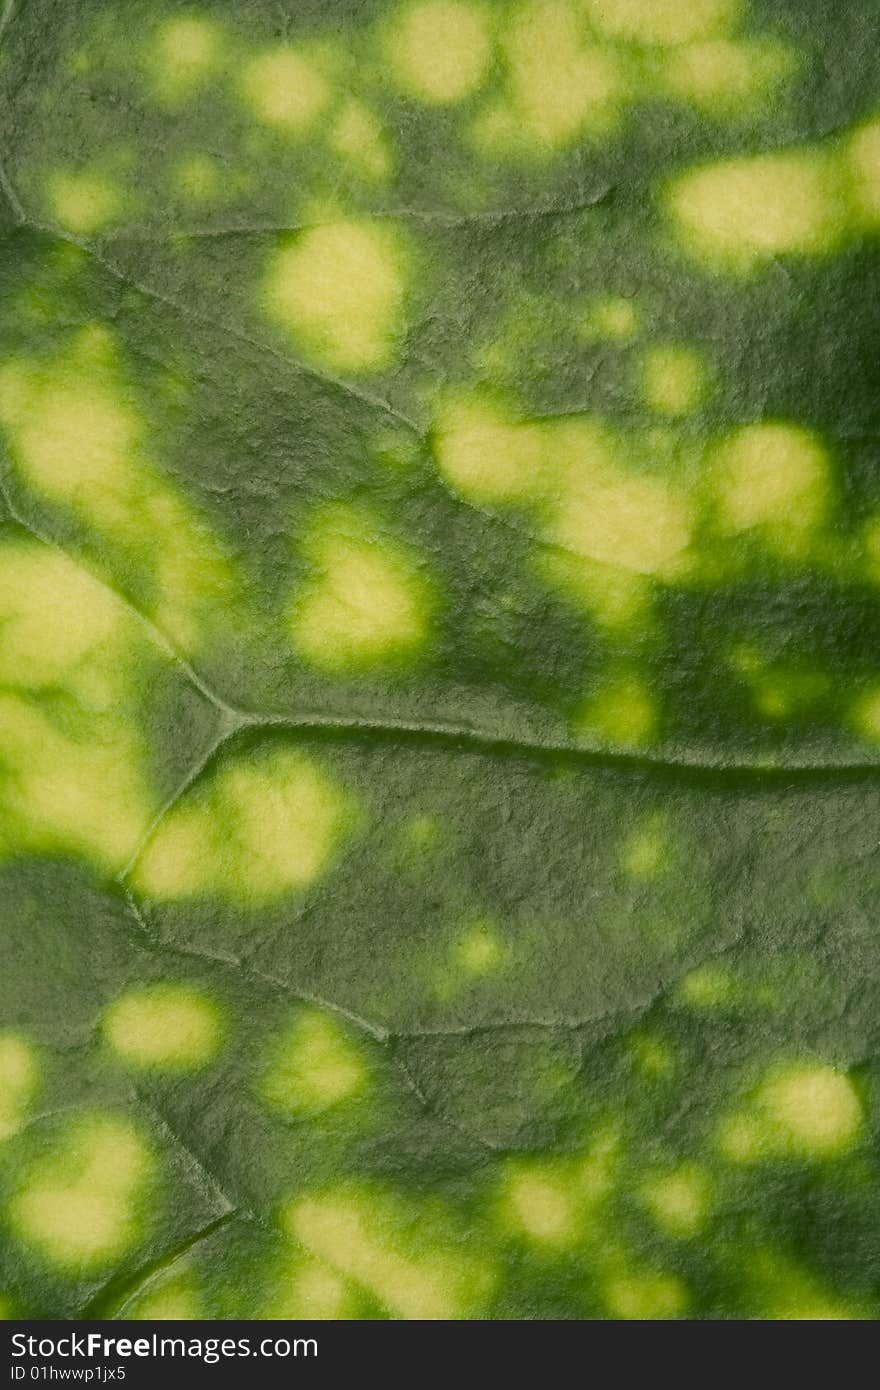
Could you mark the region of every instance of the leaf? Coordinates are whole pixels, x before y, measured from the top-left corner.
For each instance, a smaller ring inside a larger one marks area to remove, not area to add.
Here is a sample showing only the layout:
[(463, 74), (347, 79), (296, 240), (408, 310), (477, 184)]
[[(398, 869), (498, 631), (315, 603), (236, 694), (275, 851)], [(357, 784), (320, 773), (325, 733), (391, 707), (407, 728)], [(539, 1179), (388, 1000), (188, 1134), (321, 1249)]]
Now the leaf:
[(274, 7), (17, 3), (0, 20), (3, 145), (0, 276), (0, 914), (4, 943), (0, 1045), (0, 1260), (7, 1317), (653, 1318), (870, 1319), (878, 1308), (878, 746), (880, 742), (880, 424), (873, 286), (880, 266), (879, 21), (865, 4), (650, 0), (392, 0), (385, 6)]

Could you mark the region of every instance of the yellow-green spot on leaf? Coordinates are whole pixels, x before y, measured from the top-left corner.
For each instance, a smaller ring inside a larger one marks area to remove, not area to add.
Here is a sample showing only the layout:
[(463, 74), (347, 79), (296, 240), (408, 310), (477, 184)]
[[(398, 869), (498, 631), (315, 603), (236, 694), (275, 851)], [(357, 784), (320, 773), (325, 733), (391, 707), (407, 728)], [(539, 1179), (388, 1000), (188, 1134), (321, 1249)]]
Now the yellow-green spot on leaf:
[(638, 329), (640, 318), (638, 308), (632, 299), (621, 296), (611, 296), (596, 301), (588, 310), (583, 322), (582, 329), (583, 336), (589, 339), (595, 337), (621, 341), (626, 340), (634, 336)]
[(848, 1151), (856, 1143), (863, 1124), (862, 1104), (852, 1080), (843, 1072), (827, 1064), (793, 1063), (773, 1070), (740, 1109), (724, 1121), (719, 1133), (719, 1146), (726, 1157), (737, 1162), (751, 1162), (775, 1158), (833, 1158)]
[(25, 1169), (7, 1212), (14, 1237), (35, 1249), (49, 1263), (71, 1275), (89, 1272), (106, 1266), (136, 1244), (140, 1234), (138, 1207), (153, 1173), (154, 1163), (149, 1149), (131, 1122), (113, 1114), (100, 1114), (75, 1120), (52, 1149)]
[(641, 366), (642, 392), (649, 407), (661, 414), (673, 417), (685, 415), (694, 410), (701, 402), (706, 387), (706, 372), (700, 355), (690, 348), (675, 344), (664, 344), (649, 349), (644, 355)]
[(292, 336), (306, 360), (334, 370), (354, 373), (378, 371), (392, 364), (405, 326), (404, 314), (410, 255), (401, 233), (389, 225), (355, 220), (341, 220), (306, 229), (273, 255), (263, 287), (262, 296), (266, 313)]
[(858, 208), (868, 225), (877, 225), (880, 221), (880, 120), (875, 119), (857, 130), (849, 139), (846, 151), (846, 157), (850, 181)]
[(586, 11), (594, 25), (609, 37), (633, 41), (648, 45), (673, 46), (725, 32), (739, 17), (743, 0), (586, 0)]
[(710, 460), (717, 487), (718, 520), (723, 530), (734, 534), (758, 528), (765, 543), (781, 554), (799, 555), (811, 533), (824, 519), (829, 502), (830, 470), (826, 448), (815, 434), (799, 426), (776, 420), (742, 427), (721, 443)]
[(158, 30), (150, 57), (156, 94), (163, 100), (179, 100), (187, 98), (204, 85), (216, 68), (222, 55), (224, 39), (219, 26), (206, 19), (190, 16), (166, 21)]
[(501, 964), (503, 957), (503, 947), (492, 922), (486, 919), (479, 919), (472, 923), (454, 945), (453, 952), (454, 963), (467, 975), (476, 977), (491, 973)]
[(623, 472), (614, 464), (604, 469), (599, 459), (592, 460), (588, 449), (583, 460), (588, 467), (571, 471), (560, 493), (548, 538), (569, 550), (592, 560), (638, 574), (671, 577), (686, 563), (686, 553), (691, 542), (692, 520), (688, 500), (674, 483), (662, 477)]
[(47, 186), (48, 204), (53, 217), (63, 229), (76, 235), (87, 236), (100, 231), (118, 219), (125, 209), (126, 198), (119, 184), (107, 174), (87, 169), (60, 171), (49, 178)]
[(837, 167), (831, 155), (812, 150), (796, 150), (727, 160), (698, 167), (677, 176), (667, 190), (667, 205), (683, 249), (711, 266), (735, 273), (749, 272), (762, 262), (784, 255), (818, 255), (833, 250), (847, 222)]
[(315, 1010), (308, 1010), (300, 1014), (273, 1045), (271, 1061), (261, 1083), (261, 1092), (268, 1101), (292, 1112), (315, 1113), (362, 1095), (369, 1084), (369, 1071), (360, 1050), (336, 1020)]
[(505, 1183), (503, 1206), (506, 1222), (519, 1234), (538, 1244), (552, 1246), (567, 1246), (577, 1242), (580, 1226), (575, 1197), (564, 1178), (538, 1165), (521, 1165), (509, 1174)]
[(438, 1247), (432, 1234), (424, 1233), (415, 1215), (380, 1191), (343, 1189), (293, 1201), (282, 1215), (286, 1232), (346, 1279), (353, 1281), (399, 1319), (446, 1320), (472, 1316), (480, 1310), (495, 1280), (485, 1258), (465, 1252), (454, 1238)]
[(344, 104), (336, 118), (329, 136), (330, 147), (364, 178), (370, 180), (381, 180), (387, 178), (393, 168), (393, 158), (387, 137), (378, 118), (367, 106), (353, 98), (349, 98)]
[(761, 1317), (767, 1320), (802, 1320), (807, 1321), (848, 1320), (874, 1316), (872, 1312), (840, 1299), (827, 1289), (813, 1271), (780, 1251), (765, 1247), (748, 1252), (745, 1274), (745, 1281)]
[(441, 404), (437, 412), (434, 431), (434, 451), (440, 471), (452, 485), (466, 497), (485, 502), (515, 501), (538, 497), (551, 480), (547, 430), (542, 425), (520, 422), (497, 401), (477, 398), (453, 398)]
[(623, 872), (633, 879), (648, 882), (661, 877), (668, 868), (670, 860), (670, 839), (663, 817), (651, 816), (630, 833), (622, 845), (619, 862)]
[(299, 1257), (285, 1261), (275, 1279), (276, 1291), (265, 1313), (268, 1318), (289, 1320), (303, 1318), (321, 1320), (336, 1320), (357, 1317), (358, 1313), (352, 1286), (333, 1269), (319, 1260)]
[(324, 670), (340, 672), (416, 658), (429, 638), (435, 604), (431, 582), (424, 573), (424, 564), (414, 551), (387, 535), (373, 515), (359, 509), (341, 506), (329, 507), (316, 516), (303, 541), (303, 551), (310, 565), (310, 574), (296, 595), (291, 610), (291, 629), (294, 645), (306, 661)]
[(668, 1043), (654, 1036), (638, 1033), (629, 1040), (628, 1050), (635, 1067), (647, 1077), (661, 1080), (670, 1078), (675, 1072), (676, 1062), (675, 1055)]
[(705, 965), (697, 968), (687, 974), (680, 983), (678, 993), (682, 1002), (693, 1009), (699, 1010), (714, 1009), (729, 1003), (734, 996), (734, 981), (729, 971), (721, 967), (710, 965)]
[(124, 1316), (133, 1320), (156, 1321), (179, 1321), (197, 1320), (203, 1316), (201, 1300), (192, 1278), (184, 1275), (176, 1278), (155, 1289), (149, 1289), (124, 1309)]
[(604, 133), (613, 125), (623, 85), (616, 58), (611, 52), (590, 41), (577, 8), (566, 0), (524, 0), (510, 11), (503, 37), (510, 95), (514, 108), (513, 119), (505, 125), (487, 128), (484, 122), (477, 123), (477, 141), (490, 150), (495, 139), (502, 148), (508, 141), (518, 153), (536, 154), (566, 146), (585, 131)]
[(185, 985), (163, 983), (125, 993), (110, 1006), (102, 1022), (102, 1032), (109, 1046), (124, 1063), (137, 1068), (182, 1071), (197, 1069), (211, 1061), (220, 1047), (223, 1031), (220, 1010), (211, 998), (200, 991)]
[(176, 189), (187, 198), (196, 203), (205, 203), (214, 200), (222, 189), (222, 175), (217, 161), (209, 156), (193, 155), (179, 161), (175, 166), (173, 175)]
[(428, 104), (443, 105), (460, 102), (473, 94), (481, 86), (492, 60), (492, 19), (489, 7), (476, 0), (414, 0), (392, 15), (385, 38), (385, 51), (393, 79), (406, 94)]
[(880, 686), (865, 691), (855, 702), (850, 713), (850, 722), (856, 733), (861, 737), (873, 743), (880, 742)]
[(796, 57), (792, 49), (782, 42), (767, 38), (735, 40), (720, 38), (691, 44), (671, 50), (665, 57), (660, 84), (676, 98), (690, 103), (707, 115), (728, 118), (748, 118), (761, 108), (766, 99), (793, 71), (796, 65)]
[(319, 63), (310, 56), (292, 48), (280, 47), (252, 58), (243, 67), (240, 77), (240, 90), (245, 103), (258, 120), (282, 134), (298, 137), (306, 134), (330, 103), (332, 88)]
[(39, 1073), (35, 1049), (26, 1039), (12, 1032), (5, 1032), (0, 1035), (0, 1142), (9, 1138), (17, 1132), (36, 1091)]
[(576, 731), (582, 735), (591, 736), (609, 744), (626, 748), (638, 748), (649, 745), (656, 737), (659, 721), (656, 701), (643, 682), (633, 675), (611, 681), (581, 707), (574, 721)]
[(684, 1316), (688, 1308), (690, 1298), (687, 1288), (678, 1277), (670, 1273), (631, 1273), (609, 1279), (604, 1286), (604, 1294), (609, 1313), (614, 1319), (629, 1320), (666, 1320)]
[(708, 1176), (702, 1168), (695, 1164), (687, 1164), (668, 1173), (654, 1176), (645, 1181), (641, 1189), (641, 1197), (654, 1222), (665, 1235), (674, 1238), (689, 1238), (700, 1232), (704, 1225), (710, 1208), (710, 1193)]
[(132, 882), (140, 892), (163, 900), (215, 895), (245, 902), (269, 900), (307, 886), (322, 875), (356, 817), (353, 799), (315, 760), (295, 751), (275, 750), (253, 761), (235, 760), (172, 809), (159, 825), (133, 870)]

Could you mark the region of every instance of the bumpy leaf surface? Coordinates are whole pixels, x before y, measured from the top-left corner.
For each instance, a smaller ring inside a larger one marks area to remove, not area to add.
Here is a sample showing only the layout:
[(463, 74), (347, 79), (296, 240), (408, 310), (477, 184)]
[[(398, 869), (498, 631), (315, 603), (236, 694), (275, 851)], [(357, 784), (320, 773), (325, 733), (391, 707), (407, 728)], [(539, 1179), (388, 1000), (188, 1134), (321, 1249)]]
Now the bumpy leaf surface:
[(206, 0), (7, 0), (0, 22), (0, 430), (3, 485), (0, 526), (0, 1260), (7, 1317), (873, 1318), (880, 1289), (880, 994), (876, 914), (880, 884), (880, 345), (876, 309), (880, 248), (880, 15), (873, 0)]

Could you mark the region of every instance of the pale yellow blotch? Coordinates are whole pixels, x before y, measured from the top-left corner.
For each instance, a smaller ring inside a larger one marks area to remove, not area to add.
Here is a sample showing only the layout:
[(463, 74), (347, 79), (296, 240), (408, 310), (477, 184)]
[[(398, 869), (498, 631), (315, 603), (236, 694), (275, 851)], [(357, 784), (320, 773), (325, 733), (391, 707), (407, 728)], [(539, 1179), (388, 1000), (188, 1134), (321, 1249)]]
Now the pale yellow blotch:
[(630, 1274), (610, 1279), (605, 1285), (604, 1294), (609, 1313), (614, 1318), (624, 1320), (662, 1320), (684, 1316), (690, 1301), (689, 1293), (682, 1281), (672, 1274), (651, 1273), (647, 1274)]
[(697, 1165), (689, 1164), (669, 1173), (651, 1178), (645, 1182), (641, 1190), (642, 1199), (653, 1219), (663, 1233), (673, 1238), (689, 1238), (698, 1233), (704, 1226), (710, 1207), (709, 1181), (705, 1171)]
[(404, 316), (410, 257), (400, 233), (389, 225), (355, 220), (341, 220), (305, 230), (273, 256), (264, 286), (263, 303), (269, 316), (293, 335), (303, 353), (309, 360), (335, 370), (358, 373), (381, 370), (392, 362), (405, 327)]
[(163, 99), (185, 98), (204, 85), (217, 66), (223, 50), (223, 33), (217, 25), (207, 20), (193, 16), (168, 21), (162, 25), (156, 36), (154, 49), (151, 58), (156, 92)]
[(661, 876), (669, 867), (670, 857), (670, 840), (663, 817), (652, 816), (630, 834), (622, 846), (619, 862), (623, 872), (633, 879), (651, 882)]
[(351, 1286), (334, 1270), (319, 1260), (298, 1258), (282, 1268), (277, 1277), (277, 1291), (265, 1314), (266, 1318), (286, 1320), (304, 1318), (320, 1320), (349, 1319), (358, 1316)]
[(204, 1065), (213, 1059), (221, 1044), (222, 1028), (220, 1010), (209, 997), (186, 985), (160, 984), (126, 993), (109, 1008), (102, 1022), (103, 1035), (111, 1048), (125, 1063), (136, 1067), (178, 1070), (190, 1070)]
[(598, 301), (591, 306), (585, 318), (582, 331), (586, 338), (597, 337), (622, 341), (632, 337), (639, 327), (639, 311), (633, 300), (622, 296), (612, 296)]
[(558, 549), (548, 549), (535, 556), (534, 567), (541, 577), (589, 612), (597, 623), (612, 631), (638, 630), (643, 636), (650, 632), (652, 624), (651, 597), (651, 578), (615, 566), (593, 562), (587, 558)]
[(862, 1106), (854, 1085), (846, 1074), (828, 1065), (793, 1064), (775, 1071), (759, 1086), (744, 1109), (724, 1121), (719, 1134), (719, 1144), (725, 1156), (735, 1161), (748, 1162), (777, 1157), (830, 1158), (845, 1152), (855, 1144), (863, 1123)]
[(717, 966), (701, 966), (687, 974), (680, 983), (678, 993), (683, 1003), (697, 1010), (717, 1008), (730, 1002), (734, 996), (734, 979), (729, 971)]
[(208, 156), (196, 155), (183, 159), (175, 165), (173, 176), (176, 187), (184, 196), (197, 203), (209, 202), (218, 196), (222, 187), (222, 180), (218, 162)]
[(597, 562), (639, 574), (670, 578), (682, 569), (691, 540), (692, 520), (688, 500), (672, 482), (661, 477), (607, 470), (605, 475), (598, 469), (591, 475), (592, 459), (582, 471), (572, 471), (561, 491), (549, 537), (565, 548)]
[(880, 687), (868, 691), (859, 697), (851, 710), (850, 721), (855, 732), (861, 737), (871, 742), (880, 742)]
[(385, 51), (393, 80), (410, 96), (429, 104), (443, 105), (459, 102), (470, 96), (482, 85), (492, 59), (491, 13), (486, 6), (476, 0), (415, 0), (393, 15), (385, 39)]
[(35, 1049), (23, 1038), (13, 1033), (7, 1032), (0, 1034), (0, 1142), (9, 1138), (17, 1132), (36, 1091), (39, 1075)]
[(600, 31), (613, 38), (630, 40), (645, 44), (673, 46), (725, 32), (739, 16), (743, 0), (585, 0), (586, 10), (592, 22)]
[(124, 1316), (133, 1320), (158, 1321), (197, 1320), (203, 1316), (201, 1301), (194, 1285), (190, 1279), (183, 1277), (172, 1281), (138, 1299), (133, 1308), (124, 1308)]
[(137, 1205), (154, 1167), (149, 1150), (130, 1122), (109, 1114), (82, 1119), (72, 1126), (55, 1150), (25, 1173), (21, 1186), (9, 1205), (9, 1218), (16, 1238), (35, 1248), (50, 1263), (70, 1274), (91, 1271), (110, 1262), (135, 1243), (138, 1237)]
[(369, 1072), (361, 1053), (336, 1021), (316, 1011), (307, 1011), (300, 1015), (273, 1048), (272, 1060), (261, 1082), (261, 1093), (271, 1103), (295, 1112), (318, 1112), (363, 1094), (369, 1084)]
[(54, 218), (63, 229), (76, 235), (88, 236), (101, 230), (114, 222), (122, 214), (126, 200), (119, 185), (107, 175), (85, 169), (77, 171), (58, 172), (49, 179), (47, 189), (50, 210)]
[(389, 144), (378, 118), (368, 107), (353, 98), (349, 98), (344, 104), (335, 121), (329, 136), (330, 147), (364, 178), (378, 180), (387, 178), (393, 168), (393, 160)]
[(768, 422), (739, 429), (720, 445), (709, 462), (716, 481), (718, 517), (722, 529), (733, 534), (760, 527), (764, 541), (781, 554), (799, 554), (811, 530), (821, 523), (827, 511), (830, 488), (829, 460), (822, 442), (808, 430), (781, 422)]
[(581, 734), (595, 737), (612, 745), (637, 748), (650, 744), (656, 736), (659, 722), (657, 704), (645, 684), (633, 676), (618, 679), (610, 683), (580, 709), (575, 720), (575, 728)]
[[(35, 690), (55, 688), (71, 681), (75, 684), (93, 665), (114, 664), (119, 660), (119, 640), (125, 636), (125, 615), (117, 598), (60, 553), (32, 543), (9, 545), (0, 550), (0, 682), (3, 686)], [(111, 682), (110, 695), (117, 695), (117, 687)]]
[(485, 919), (479, 919), (471, 924), (465, 933), (458, 939), (453, 948), (453, 963), (467, 975), (476, 977), (491, 973), (499, 967), (503, 959), (503, 947), (493, 923)]
[(790, 76), (795, 67), (795, 55), (787, 45), (770, 39), (740, 40), (715, 39), (692, 44), (673, 50), (666, 56), (662, 72), (662, 85), (676, 98), (689, 102), (706, 114), (728, 118), (749, 117), (779, 85)]
[(309, 56), (294, 49), (282, 47), (255, 57), (244, 65), (240, 78), (240, 90), (247, 105), (258, 119), (281, 133), (296, 136), (306, 134), (330, 103), (332, 89), (320, 66)]
[(527, 500), (539, 497), (552, 478), (552, 452), (547, 430), (542, 424), (518, 422), (501, 404), (488, 399), (451, 399), (438, 409), (434, 431), (434, 452), (440, 472), (461, 494), (479, 501), (496, 502)]
[(579, 1228), (577, 1208), (568, 1184), (562, 1179), (539, 1168), (513, 1172), (507, 1179), (504, 1195), (504, 1209), (507, 1222), (519, 1233), (540, 1244), (568, 1246), (577, 1240)]
[(693, 350), (680, 345), (666, 344), (651, 348), (644, 355), (641, 366), (641, 382), (644, 399), (652, 409), (662, 414), (674, 417), (684, 415), (692, 411), (700, 404), (705, 392), (706, 374), (701, 357)]
[(846, 155), (851, 184), (859, 210), (869, 224), (877, 224), (880, 220), (880, 120), (875, 120), (857, 130), (849, 139)]
[(399, 1319), (446, 1320), (467, 1317), (478, 1310), (491, 1287), (494, 1277), (485, 1262), (461, 1252), (461, 1248), (438, 1249), (424, 1241), (410, 1213), (404, 1219), (408, 1234), (401, 1233), (401, 1215), (382, 1194), (332, 1193), (293, 1202), (283, 1216), (286, 1231), (326, 1264), (367, 1291)]
[(818, 255), (832, 250), (846, 223), (837, 169), (832, 157), (820, 151), (799, 150), (739, 158), (703, 166), (678, 176), (667, 191), (668, 206), (683, 249), (721, 269), (745, 273), (764, 261), (783, 255)]
[(295, 597), (291, 614), (291, 631), (296, 648), (307, 661), (320, 668), (331, 671), (359, 668), (417, 656), (429, 637), (434, 607), (433, 594), (419, 558), (411, 549), (383, 535), (379, 525), (369, 514), (341, 506), (326, 509), (315, 519), (302, 545), (313, 571)]
[(159, 825), (133, 870), (132, 879), (137, 890), (157, 898), (174, 899), (197, 895), (215, 895), (245, 902), (268, 900), (308, 885), (324, 872), (355, 816), (354, 801), (314, 760), (297, 752), (279, 751), (255, 763), (238, 762), (224, 768), (209, 785), (172, 810)]
[[(494, 132), (503, 141), (506, 134), (524, 151), (537, 153), (567, 145), (585, 130), (603, 132), (612, 125), (624, 85), (613, 53), (589, 42), (576, 7), (567, 0), (525, 0), (512, 10), (503, 38), (510, 93), (519, 120)], [(484, 145), (490, 145), (493, 132), (481, 124), (479, 138)]]

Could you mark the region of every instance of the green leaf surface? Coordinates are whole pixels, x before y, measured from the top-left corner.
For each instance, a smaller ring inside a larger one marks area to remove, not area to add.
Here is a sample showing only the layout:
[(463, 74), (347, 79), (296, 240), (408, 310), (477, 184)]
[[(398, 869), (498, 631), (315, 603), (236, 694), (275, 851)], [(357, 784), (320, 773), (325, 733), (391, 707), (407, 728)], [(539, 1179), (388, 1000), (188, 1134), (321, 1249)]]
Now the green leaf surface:
[(880, 14), (868, 0), (339, 0), (6, 2), (0, 21), (0, 931), (0, 1260), (6, 1317), (872, 1319), (880, 1296), (880, 1026), (876, 907), (880, 885), (880, 345), (874, 304), (880, 268)]

